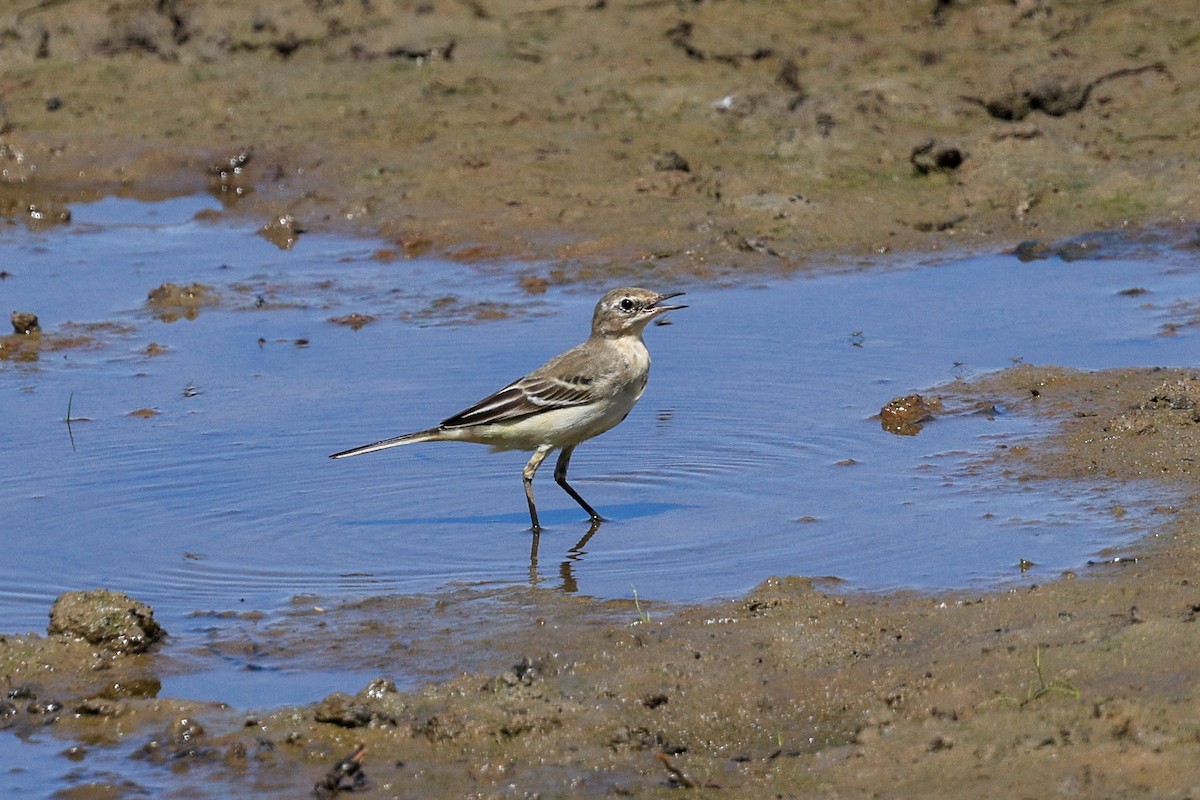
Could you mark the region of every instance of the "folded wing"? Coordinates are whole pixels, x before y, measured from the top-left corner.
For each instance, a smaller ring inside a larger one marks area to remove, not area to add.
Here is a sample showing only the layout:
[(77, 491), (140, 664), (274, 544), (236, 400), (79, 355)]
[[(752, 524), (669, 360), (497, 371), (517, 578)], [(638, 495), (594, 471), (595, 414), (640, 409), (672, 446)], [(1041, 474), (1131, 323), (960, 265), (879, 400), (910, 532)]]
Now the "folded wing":
[(599, 396), (591, 380), (583, 376), (558, 377), (534, 374), (516, 381), (459, 413), (442, 421), (440, 428), (451, 428), (498, 423), (512, 421), (552, 409), (585, 405), (598, 400)]

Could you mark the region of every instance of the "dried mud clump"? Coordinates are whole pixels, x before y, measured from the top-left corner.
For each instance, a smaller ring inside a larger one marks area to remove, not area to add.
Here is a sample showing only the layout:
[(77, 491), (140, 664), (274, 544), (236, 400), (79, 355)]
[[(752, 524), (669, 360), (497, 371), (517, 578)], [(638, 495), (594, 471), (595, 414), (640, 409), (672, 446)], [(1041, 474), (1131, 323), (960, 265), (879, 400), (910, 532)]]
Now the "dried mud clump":
[(47, 631), (50, 635), (58, 635), (82, 640), (118, 654), (143, 653), (165, 636), (165, 632), (155, 620), (150, 607), (121, 593), (108, 590), (68, 591), (57, 598), (50, 611), (50, 621)]
[(283, 250), (291, 250), (305, 229), (291, 214), (283, 213), (276, 216), (260, 228), (260, 235), (268, 241)]
[(334, 324), (346, 326), (354, 330), (358, 330), (374, 321), (375, 317), (369, 314), (364, 314), (355, 312), (346, 315), (331, 317), (328, 321)]
[(165, 322), (172, 322), (181, 318), (194, 319), (198, 316), (200, 309), (207, 306), (215, 306), (219, 301), (215, 291), (211, 287), (198, 283), (182, 286), (168, 281), (150, 291), (147, 298), (147, 305), (159, 319)]

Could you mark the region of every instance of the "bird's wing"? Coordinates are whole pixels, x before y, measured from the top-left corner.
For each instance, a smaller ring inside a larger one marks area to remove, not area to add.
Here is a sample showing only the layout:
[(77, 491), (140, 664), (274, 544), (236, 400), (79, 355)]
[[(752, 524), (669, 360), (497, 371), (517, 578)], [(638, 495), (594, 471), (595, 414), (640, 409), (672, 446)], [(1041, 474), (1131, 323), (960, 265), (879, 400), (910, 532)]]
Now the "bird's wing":
[(452, 428), (511, 421), (552, 409), (584, 405), (600, 399), (592, 378), (577, 375), (555, 376), (534, 373), (518, 380), (442, 422), (440, 428)]

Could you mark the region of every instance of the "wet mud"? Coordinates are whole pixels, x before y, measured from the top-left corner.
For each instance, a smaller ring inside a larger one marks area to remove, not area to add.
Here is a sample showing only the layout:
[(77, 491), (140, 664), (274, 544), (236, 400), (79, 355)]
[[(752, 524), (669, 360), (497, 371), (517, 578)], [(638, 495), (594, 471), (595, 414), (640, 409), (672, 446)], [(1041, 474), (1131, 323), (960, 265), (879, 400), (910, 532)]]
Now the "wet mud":
[(103, 347), (110, 337), (128, 334), (131, 330), (131, 326), (115, 323), (67, 324), (52, 332), (43, 331), (37, 315), (29, 312), (14, 311), (11, 316), (12, 334), (0, 335), (0, 361), (31, 364), (36, 362), (46, 353), (77, 349), (97, 349)]
[[(388, 259), (433, 252), (468, 261), (527, 258), (515, 280), (532, 296), (559, 282), (722, 278), (796, 269), (858, 255), (1015, 245), (1023, 258), (1069, 257), (1082, 244), (1047, 245), (1058, 237), (1100, 228), (1190, 224), (1196, 213), (1195, 109), (1200, 91), (1200, 23), (1190, 2), (802, 5), (547, 3), (33, 3), (0, 16), (5, 67), (0, 106), (0, 212), (38, 230), (71, 224), (70, 204), (114, 193), (150, 199), (207, 190), (283, 249), (309, 230), (341, 229), (384, 237)], [(270, 624), (268, 654), (303, 670), (332, 661), (378, 669), (380, 679), (307, 707), (252, 710), (160, 697), (162, 680), (189, 667), (157, 645), (111, 648), (73, 624), (41, 636), (0, 636), (0, 726), (18, 734), (49, 730), (85, 749), (136, 740), (139, 761), (255, 796), (661, 796), (687, 789), (726, 796), (1190, 796), (1199, 790), (1196, 640), (1198, 376), (1148, 368), (1094, 373), (1024, 365), (981, 379), (922, 390), (933, 416), (904, 404), (896, 426), (936, 425), (944, 407), (997, 407), (1056, 420), (1054, 436), (998, 451), (976, 467), (1020, 480), (1146, 481), (1173, 494), (1154, 536), (1050, 583), (988, 593), (844, 595), (832, 581), (771, 577), (745, 598), (680, 609), (625, 601), (597, 602), (534, 589), (505, 590), (525, 613), (414, 647), (387, 619), (414, 598), (392, 597), (286, 616)], [(46, 333), (20, 325), (0, 340), (0, 359), (33, 361), (49, 348), (89, 347), (93, 330)], [(204, 287), (163, 287), (146, 300), (151, 313), (193, 316), (211, 299)], [(389, 666), (402, 657), (425, 665), (431, 682), (418, 690), (389, 683)], [(252, 664), (265, 645), (226, 634), (204, 648)], [(71, 797), (139, 795), (136, 785), (74, 786)], [(1197, 323), (1195, 308), (1179, 308), (1162, 334)], [(459, 322), (508, 313), (507, 307), (470, 306)], [(372, 320), (350, 314), (333, 320), (355, 328)], [(453, 603), (453, 594), (431, 601), (430, 615)]]

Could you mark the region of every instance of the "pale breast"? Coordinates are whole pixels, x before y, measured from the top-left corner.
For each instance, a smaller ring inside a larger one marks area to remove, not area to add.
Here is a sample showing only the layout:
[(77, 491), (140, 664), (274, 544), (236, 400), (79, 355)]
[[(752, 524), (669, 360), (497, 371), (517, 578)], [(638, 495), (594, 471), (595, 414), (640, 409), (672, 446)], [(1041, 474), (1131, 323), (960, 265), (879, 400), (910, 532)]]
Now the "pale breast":
[(579, 443), (607, 431), (622, 421), (636, 403), (637, 397), (629, 392), (624, 392), (603, 402), (548, 410), (519, 419), (486, 425), (447, 429), (442, 432), (445, 439), (486, 444), (497, 450), (533, 450), (546, 444), (559, 448)]
[[(633, 399), (629, 407), (638, 400), (647, 385), (651, 360), (648, 349), (640, 338), (626, 337), (613, 342), (623, 357), (630, 372), (636, 376), (629, 388), (633, 390)], [(627, 408), (625, 413), (629, 413)]]

